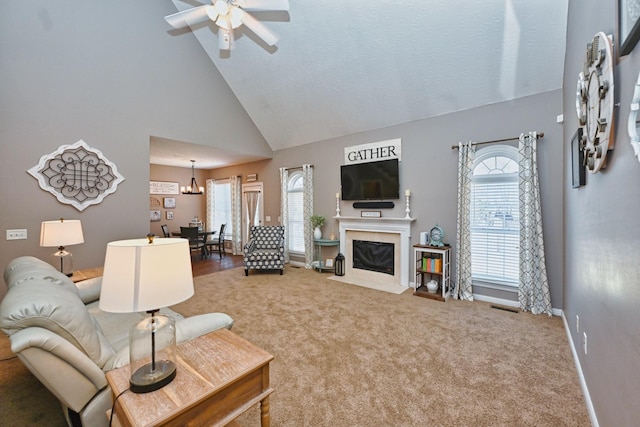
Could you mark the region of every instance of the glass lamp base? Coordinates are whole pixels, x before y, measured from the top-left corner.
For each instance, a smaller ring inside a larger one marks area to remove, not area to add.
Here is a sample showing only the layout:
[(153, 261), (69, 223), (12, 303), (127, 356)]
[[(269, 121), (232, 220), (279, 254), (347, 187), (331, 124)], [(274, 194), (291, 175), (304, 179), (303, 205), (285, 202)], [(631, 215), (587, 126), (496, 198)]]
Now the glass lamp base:
[(175, 319), (162, 315), (156, 315), (156, 310), (151, 310), (151, 317), (146, 318), (134, 325), (130, 332), (130, 390), (136, 393), (146, 393), (159, 389), (168, 384), (176, 377), (176, 338)]
[(130, 378), (130, 390), (135, 393), (145, 393), (157, 390), (170, 383), (176, 377), (176, 368), (174, 362), (167, 360), (156, 361), (155, 371), (150, 363), (141, 367), (132, 374)]
[(71, 253), (67, 251), (63, 248), (61, 248), (51, 255), (51, 264), (64, 274), (70, 277), (73, 273), (73, 258)]

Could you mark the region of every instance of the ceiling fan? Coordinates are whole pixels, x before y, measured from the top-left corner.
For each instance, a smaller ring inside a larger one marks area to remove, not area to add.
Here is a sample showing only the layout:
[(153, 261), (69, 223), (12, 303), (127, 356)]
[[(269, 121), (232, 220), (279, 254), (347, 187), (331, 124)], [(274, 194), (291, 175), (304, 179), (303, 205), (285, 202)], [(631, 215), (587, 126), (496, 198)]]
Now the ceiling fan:
[(270, 46), (272, 46), (278, 41), (278, 37), (259, 21), (251, 15), (248, 11), (289, 11), (289, 0), (211, 0), (212, 4), (199, 6), (169, 15), (164, 18), (173, 28), (182, 28), (209, 19), (217, 24), (220, 29), (218, 40), (218, 45), (221, 50), (230, 50), (233, 38), (233, 30), (243, 24)]

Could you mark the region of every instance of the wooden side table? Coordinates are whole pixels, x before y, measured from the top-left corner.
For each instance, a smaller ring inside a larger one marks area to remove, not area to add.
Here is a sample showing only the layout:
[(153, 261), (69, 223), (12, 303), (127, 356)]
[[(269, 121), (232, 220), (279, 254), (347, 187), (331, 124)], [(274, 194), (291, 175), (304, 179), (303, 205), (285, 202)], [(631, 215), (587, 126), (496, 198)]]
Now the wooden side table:
[(70, 278), (74, 283), (93, 278), (103, 276), (103, 267), (97, 267), (95, 268), (86, 269), (78, 270), (74, 271)]
[[(115, 407), (114, 421), (123, 426), (224, 426), (230, 424), (237, 417), (254, 405), (260, 402), (261, 418), (261, 426), (266, 427), (270, 426), (269, 396), (273, 391), (269, 383), (269, 366), (273, 356), (226, 329), (220, 329), (177, 346), (177, 377), (169, 384), (154, 392), (139, 394), (128, 391), (117, 399)], [(107, 372), (106, 376), (114, 397), (129, 388), (129, 366)]]

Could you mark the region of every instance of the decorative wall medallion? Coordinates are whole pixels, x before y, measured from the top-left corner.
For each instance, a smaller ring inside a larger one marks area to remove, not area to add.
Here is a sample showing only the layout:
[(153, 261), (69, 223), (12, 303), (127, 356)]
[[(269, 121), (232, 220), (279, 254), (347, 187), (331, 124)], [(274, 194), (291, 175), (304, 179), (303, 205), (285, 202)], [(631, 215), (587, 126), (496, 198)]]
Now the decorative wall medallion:
[(630, 142), (634, 150), (634, 154), (640, 162), (640, 136), (638, 133), (638, 113), (640, 109), (640, 72), (637, 81), (635, 84), (633, 95), (630, 107), (630, 111), (628, 121), (628, 133), (630, 137)]
[(580, 123), (584, 130), (582, 143), (586, 168), (592, 173), (596, 173), (602, 168), (606, 166), (607, 151), (613, 148), (614, 140), (611, 136), (613, 125), (614, 88), (613, 65), (613, 50), (611, 37), (599, 31), (587, 46), (583, 71), (579, 74), (576, 97), (576, 105), (577, 113)]
[(82, 139), (73, 144), (60, 146), (56, 151), (41, 157), (39, 163), (31, 168), (27, 172), (37, 179), (41, 188), (55, 196), (60, 203), (69, 204), (81, 211), (92, 205), (101, 203), (105, 197), (116, 191), (118, 185), (125, 179), (117, 170), (116, 166), (104, 156), (102, 152), (87, 145)]

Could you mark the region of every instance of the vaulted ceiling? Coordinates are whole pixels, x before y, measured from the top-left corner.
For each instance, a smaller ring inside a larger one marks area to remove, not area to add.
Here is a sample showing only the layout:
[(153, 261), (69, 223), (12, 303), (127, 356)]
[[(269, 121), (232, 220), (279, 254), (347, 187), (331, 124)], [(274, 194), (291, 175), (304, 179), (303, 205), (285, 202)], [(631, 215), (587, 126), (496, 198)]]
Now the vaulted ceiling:
[[(243, 26), (235, 30), (235, 39), (232, 51), (219, 51), (217, 41), (218, 26), (209, 21), (192, 26), (191, 30), (272, 149), (276, 150), (404, 123), (559, 89), (562, 85), (566, 35), (568, 0), (401, 0), (290, 0), (290, 12), (254, 12), (254, 16), (280, 37), (276, 45), (271, 48)], [(203, 4), (195, 0), (172, 0), (178, 11)]]

